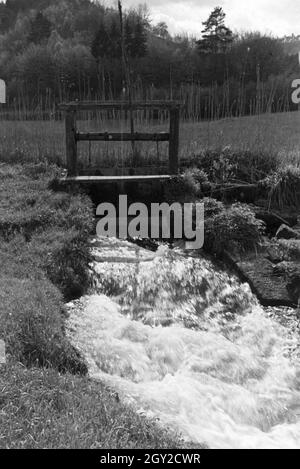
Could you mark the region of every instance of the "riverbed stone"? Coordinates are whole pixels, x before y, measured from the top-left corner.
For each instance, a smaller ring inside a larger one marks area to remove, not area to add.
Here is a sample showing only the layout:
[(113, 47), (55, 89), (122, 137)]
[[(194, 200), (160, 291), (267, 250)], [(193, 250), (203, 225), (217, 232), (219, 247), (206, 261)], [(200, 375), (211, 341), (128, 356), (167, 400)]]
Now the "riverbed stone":
[(281, 306), (296, 307), (298, 302), (297, 293), (298, 284), (296, 272), (298, 272), (297, 268), (300, 264), (297, 262), (283, 261), (278, 258), (278, 262), (274, 263), (269, 258), (268, 245), (264, 245), (257, 253), (246, 253), (238, 255), (226, 252), (224, 257), (227, 264), (231, 265), (237, 273), (242, 281), (248, 282), (254, 294), (256, 295), (263, 306)]
[(282, 224), (278, 230), (276, 234), (276, 238), (279, 239), (284, 239), (288, 240), (293, 239), (300, 239), (300, 234), (295, 230), (284, 224)]
[(283, 251), (277, 243), (269, 243), (266, 248), (266, 252), (265, 257), (269, 260), (274, 264), (276, 265), (282, 263), (285, 259), (284, 253)]
[(260, 301), (265, 306), (290, 306), (294, 305), (294, 301), (290, 296), (286, 286), (285, 275), (274, 275), (273, 266), (272, 262), (260, 255), (254, 258), (243, 261), (237, 263), (237, 266), (243, 278), (248, 282)]
[(300, 266), (298, 263), (296, 266), (295, 264), (293, 271), (289, 272), (288, 276), (287, 287), (288, 292), (292, 300), (295, 304), (299, 304), (300, 300)]
[(266, 226), (266, 232), (271, 236), (275, 236), (277, 231), (283, 224), (289, 227), (294, 227), (297, 223), (297, 217), (295, 214), (277, 213), (266, 210), (260, 207), (254, 205), (250, 205), (253, 210), (255, 214), (256, 218), (264, 222)]

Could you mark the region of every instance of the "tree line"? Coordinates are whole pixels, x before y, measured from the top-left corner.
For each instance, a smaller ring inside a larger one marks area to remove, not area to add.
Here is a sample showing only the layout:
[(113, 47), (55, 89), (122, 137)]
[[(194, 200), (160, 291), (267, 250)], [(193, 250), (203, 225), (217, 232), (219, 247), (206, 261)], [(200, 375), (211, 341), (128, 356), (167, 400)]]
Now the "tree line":
[[(164, 99), (177, 98), (182, 100), (187, 117), (210, 118), (270, 111), (274, 112), (293, 109), (290, 94), (291, 81), (299, 75), (298, 55), (293, 45), (298, 44), (299, 38), (277, 38), (254, 32), (235, 35), (226, 24), (226, 15), (221, 7), (216, 7), (205, 21), (199, 23), (199, 39), (186, 35), (171, 36), (165, 23), (152, 24), (148, 8), (144, 5), (124, 12), (123, 36), (121, 32), (119, 13), (116, 9), (106, 7), (98, 1), (82, 0), (8, 0), (0, 5), (0, 74), (8, 84), (8, 107), (20, 113), (26, 110), (53, 113), (58, 102), (79, 99), (118, 99), (127, 95), (125, 66), (130, 77), (133, 97), (137, 99)], [(126, 57), (125, 65), (122, 54)]]

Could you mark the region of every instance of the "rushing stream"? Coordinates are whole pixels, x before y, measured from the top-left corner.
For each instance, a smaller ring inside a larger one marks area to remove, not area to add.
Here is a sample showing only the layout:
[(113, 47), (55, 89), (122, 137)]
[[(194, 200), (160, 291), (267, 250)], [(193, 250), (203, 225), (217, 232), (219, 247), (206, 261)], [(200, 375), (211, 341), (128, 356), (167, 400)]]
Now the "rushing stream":
[[(212, 448), (300, 448), (300, 378), (298, 337), (299, 333), (296, 311), (262, 309), (246, 284), (240, 284), (236, 278), (218, 270), (209, 260), (185, 255), (180, 249), (172, 251), (161, 247), (157, 253), (149, 252), (123, 241), (95, 239), (92, 248), (94, 262), (91, 268), (95, 286), (90, 295), (68, 305), (70, 315), (67, 326), (69, 336), (74, 345), (80, 350), (88, 363), (90, 376), (105, 382), (119, 392), (123, 399), (135, 406), (138, 412), (157, 418), (164, 424), (180, 432), (189, 440), (206, 444)], [(282, 313), (280, 321), (275, 318)]]

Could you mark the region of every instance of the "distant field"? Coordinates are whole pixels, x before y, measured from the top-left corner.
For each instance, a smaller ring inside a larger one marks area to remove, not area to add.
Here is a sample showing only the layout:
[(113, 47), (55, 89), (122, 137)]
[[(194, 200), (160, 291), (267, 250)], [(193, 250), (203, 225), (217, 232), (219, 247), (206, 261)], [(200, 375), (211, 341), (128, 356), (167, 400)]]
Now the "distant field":
[[(271, 114), (206, 122), (182, 122), (180, 134), (180, 156), (186, 158), (197, 155), (201, 150), (210, 149), (220, 149), (226, 146), (230, 146), (235, 150), (242, 150), (249, 149), (255, 152), (269, 152), (283, 160), (300, 164), (300, 112), (293, 113)], [(2, 161), (22, 160), (33, 161), (46, 160), (64, 164), (65, 157), (64, 136), (64, 122), (48, 121), (0, 121), (0, 157)], [(86, 142), (81, 142), (79, 146), (80, 159), (84, 165), (88, 165), (89, 160), (93, 165), (98, 164), (104, 166), (119, 166), (131, 163), (132, 150), (130, 143), (93, 143), (89, 146)], [(137, 143), (136, 148), (143, 164), (149, 164), (165, 161), (167, 157), (167, 144)], [(128, 122), (116, 120), (98, 121), (79, 121), (79, 128), (83, 130), (123, 130), (128, 129)], [(136, 126), (136, 130), (151, 130), (162, 131), (168, 129), (168, 123), (160, 124), (150, 121)]]

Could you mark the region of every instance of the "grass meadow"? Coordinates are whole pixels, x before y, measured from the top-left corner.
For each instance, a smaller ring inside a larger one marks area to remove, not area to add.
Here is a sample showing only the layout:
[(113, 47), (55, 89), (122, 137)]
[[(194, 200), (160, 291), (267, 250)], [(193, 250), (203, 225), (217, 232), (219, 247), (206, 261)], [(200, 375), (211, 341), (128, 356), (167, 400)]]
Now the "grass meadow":
[[(181, 122), (180, 129), (180, 157), (185, 159), (193, 158), (205, 150), (217, 150), (227, 147), (231, 147), (233, 151), (242, 151), (249, 150), (253, 153), (265, 153), (273, 155), (286, 163), (300, 164), (300, 112), (288, 112), (290, 113), (267, 114), (237, 118), (229, 118), (215, 121)], [(47, 161), (65, 166), (65, 150), (64, 127), (63, 121), (2, 121), (0, 123), (0, 160), (8, 162), (32, 162)], [(116, 142), (80, 142), (78, 145), (79, 159), (82, 168), (95, 167), (108, 167), (163, 165), (167, 160), (167, 143), (159, 143), (139, 142), (134, 145), (139, 158), (133, 161), (131, 142), (120, 143)], [(94, 119), (78, 120), (78, 130), (105, 131), (129, 131), (129, 121), (122, 120), (117, 116), (112, 119), (105, 119), (99, 117)], [(148, 119), (137, 119), (135, 126), (135, 131), (168, 131), (168, 121), (161, 118), (160, 122)]]

